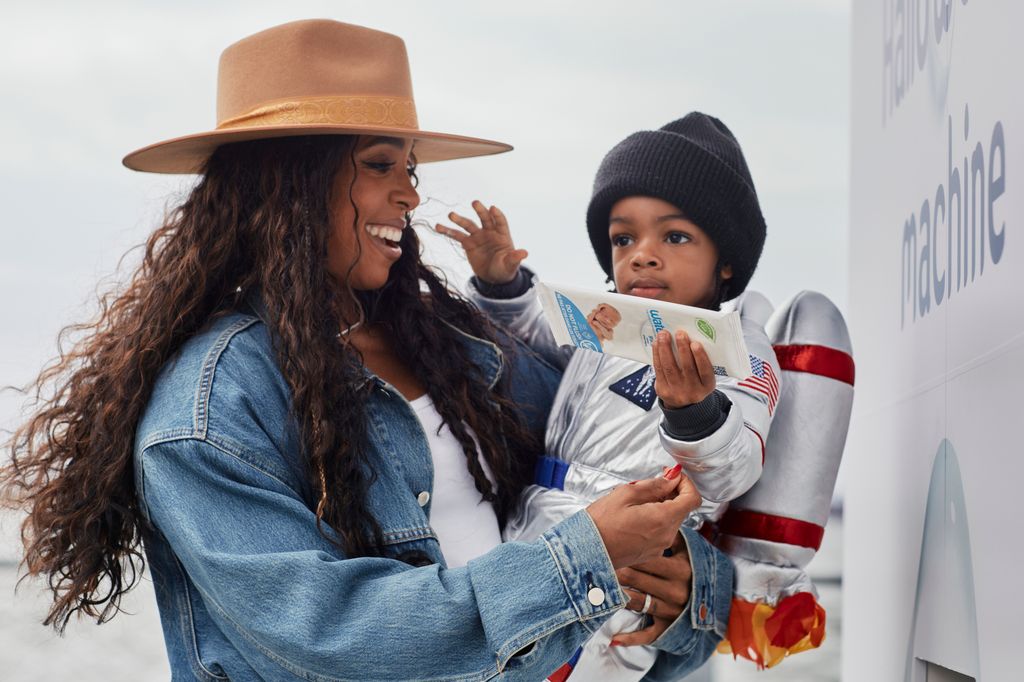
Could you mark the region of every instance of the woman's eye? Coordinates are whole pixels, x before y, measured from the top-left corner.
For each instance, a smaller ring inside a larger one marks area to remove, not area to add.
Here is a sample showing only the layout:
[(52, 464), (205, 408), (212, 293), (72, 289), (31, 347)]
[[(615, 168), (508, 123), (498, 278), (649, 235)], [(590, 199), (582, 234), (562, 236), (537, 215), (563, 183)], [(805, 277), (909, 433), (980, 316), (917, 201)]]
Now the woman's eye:
[(666, 237), (666, 241), (672, 244), (681, 244), (690, 241), (690, 237), (684, 233), (680, 232), (670, 232)]
[(387, 173), (396, 165), (395, 162), (387, 161), (367, 161), (363, 164), (372, 170), (383, 173)]
[(631, 241), (631, 237), (627, 235), (614, 235), (611, 240), (612, 245), (616, 247), (621, 247), (628, 246)]

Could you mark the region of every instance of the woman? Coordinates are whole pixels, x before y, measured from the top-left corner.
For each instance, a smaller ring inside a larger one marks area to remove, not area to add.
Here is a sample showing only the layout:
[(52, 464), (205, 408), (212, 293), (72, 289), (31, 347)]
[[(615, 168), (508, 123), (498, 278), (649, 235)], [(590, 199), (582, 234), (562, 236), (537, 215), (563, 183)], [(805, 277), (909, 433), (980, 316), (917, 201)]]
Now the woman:
[[(530, 543), (499, 544), (497, 532), (530, 474), (559, 373), (491, 327), (477, 311), (454, 296), (422, 262), (408, 215), (418, 204), (413, 163), (506, 151), (503, 144), (418, 130), (403, 42), (391, 35), (330, 21), (303, 21), (270, 29), (227, 48), (220, 62), (217, 130), (153, 145), (126, 156), (125, 165), (141, 171), (202, 173), (192, 192), (148, 242), (144, 261), (125, 291), (112, 298), (76, 350), (39, 377), (57, 391), (16, 435), (4, 479), (31, 508), (24, 530), (29, 573), (48, 575), (55, 600), (47, 621), (61, 628), (76, 610), (105, 621), (140, 574), (142, 543), (152, 573), (173, 674), (180, 679), (485, 679), (498, 674), (535, 681), (559, 667), (594, 629), (626, 603), (614, 570), (648, 561), (679, 540), (676, 528), (700, 500), (679, 472), (619, 489)], [(694, 592), (715, 590), (715, 554), (705, 546), (694, 556)], [(702, 639), (683, 624), (665, 646), (693, 648)]]

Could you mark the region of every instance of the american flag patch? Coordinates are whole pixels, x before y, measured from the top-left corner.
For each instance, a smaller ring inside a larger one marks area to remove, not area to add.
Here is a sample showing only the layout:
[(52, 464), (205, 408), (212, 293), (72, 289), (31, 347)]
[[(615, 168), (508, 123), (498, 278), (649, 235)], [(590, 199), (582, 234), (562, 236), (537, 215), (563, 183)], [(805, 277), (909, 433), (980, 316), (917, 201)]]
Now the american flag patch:
[(770, 364), (755, 356), (749, 355), (753, 374), (737, 384), (740, 386), (745, 387), (764, 394), (768, 399), (769, 414), (772, 414), (777, 403), (779, 392), (779, 386), (778, 381)]

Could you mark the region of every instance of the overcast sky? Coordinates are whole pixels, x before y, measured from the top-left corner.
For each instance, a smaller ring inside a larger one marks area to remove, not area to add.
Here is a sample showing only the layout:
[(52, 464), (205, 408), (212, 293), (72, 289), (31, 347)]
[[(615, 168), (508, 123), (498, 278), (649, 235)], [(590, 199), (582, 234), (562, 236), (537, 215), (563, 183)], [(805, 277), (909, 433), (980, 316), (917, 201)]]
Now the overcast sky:
[[(531, 250), (530, 265), (547, 279), (597, 288), (604, 282), (585, 235), (584, 216), (594, 172), (604, 152), (632, 131), (658, 127), (695, 109), (716, 115), (729, 125), (745, 149), (769, 228), (765, 251), (752, 284), (777, 304), (803, 288), (823, 290), (845, 309), (848, 212), (849, 4), (847, 0), (802, 0), (695, 2), (305, 2), (282, 3), (228, 2), (147, 2), (5, 3), (0, 19), (0, 217), (0, 384), (25, 383), (52, 354), (59, 327), (87, 316), (99, 281), (113, 277), (120, 257), (156, 226), (165, 208), (190, 186), (191, 178), (133, 173), (120, 166), (121, 156), (154, 141), (213, 128), (217, 56), (230, 42), (270, 26), (301, 18), (327, 17), (397, 33), (407, 43), (421, 128), (505, 140), (517, 148), (502, 156), (421, 166), (421, 218), (434, 222), (452, 209), (466, 213), (473, 198), (500, 205), (509, 217), (518, 245)], [(461, 282), (469, 270), (450, 246), (428, 239), (428, 255)], [(0, 396), (0, 423), (10, 423), (17, 401), (8, 392)]]

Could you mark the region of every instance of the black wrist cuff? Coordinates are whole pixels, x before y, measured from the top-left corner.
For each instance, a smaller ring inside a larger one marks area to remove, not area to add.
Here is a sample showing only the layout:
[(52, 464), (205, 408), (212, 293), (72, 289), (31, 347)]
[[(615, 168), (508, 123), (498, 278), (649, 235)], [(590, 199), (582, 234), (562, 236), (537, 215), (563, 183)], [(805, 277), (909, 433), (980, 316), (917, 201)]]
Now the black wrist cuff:
[(689, 441), (696, 441), (705, 438), (713, 433), (724, 424), (731, 407), (731, 403), (727, 397), (716, 389), (701, 402), (675, 409), (667, 408), (658, 400), (664, 415), (663, 426), (667, 434), (676, 440)]
[(483, 297), (497, 299), (512, 299), (523, 295), (531, 288), (533, 273), (524, 267), (520, 266), (514, 279), (507, 283), (497, 284), (487, 283), (475, 276), (471, 278), (472, 284)]

